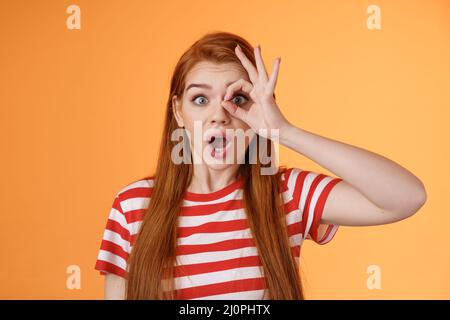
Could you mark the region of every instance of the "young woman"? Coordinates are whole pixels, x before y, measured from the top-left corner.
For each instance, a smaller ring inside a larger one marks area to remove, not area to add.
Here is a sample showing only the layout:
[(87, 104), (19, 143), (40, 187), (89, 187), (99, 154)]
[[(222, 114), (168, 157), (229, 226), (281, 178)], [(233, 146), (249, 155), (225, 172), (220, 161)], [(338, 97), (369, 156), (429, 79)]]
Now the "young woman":
[[(387, 224), (410, 217), (426, 202), (426, 194), (423, 183), (413, 174), (391, 160), (363, 149), (317, 135), (295, 126), (285, 118), (276, 102), (274, 93), (281, 59), (275, 59), (270, 77), (266, 72), (259, 45), (255, 49), (245, 39), (230, 33), (219, 32), (206, 35), (194, 43), (181, 57), (172, 76), (162, 141), (155, 174), (130, 183), (117, 192), (107, 223), (95, 268), (105, 275), (105, 299), (304, 299), (299, 272), (300, 247), (306, 238), (323, 245), (332, 239), (339, 225), (360, 226)], [(261, 174), (274, 164), (272, 147), (275, 142), (292, 149), (331, 171), (339, 178), (297, 168), (280, 167), (271, 174)], [(178, 141), (173, 140), (173, 132), (184, 131), (183, 161), (176, 161)], [(228, 130), (255, 132), (239, 147), (236, 136), (229, 136)], [(230, 162), (192, 161), (206, 155), (215, 160), (223, 160), (227, 153), (233, 155)], [(196, 124), (205, 133), (199, 143), (194, 143)], [(271, 160), (264, 162), (258, 155), (262, 149)]]

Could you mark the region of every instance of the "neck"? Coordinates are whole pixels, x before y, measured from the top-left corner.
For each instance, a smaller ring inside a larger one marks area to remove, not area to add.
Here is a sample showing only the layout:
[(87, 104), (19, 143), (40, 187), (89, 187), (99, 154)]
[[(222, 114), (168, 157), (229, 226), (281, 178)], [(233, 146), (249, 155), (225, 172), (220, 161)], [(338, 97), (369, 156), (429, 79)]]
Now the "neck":
[(212, 169), (205, 165), (198, 165), (194, 164), (193, 171), (193, 175), (191, 183), (188, 188), (187, 191), (195, 193), (210, 193), (221, 189), (227, 186), (235, 181), (239, 178), (238, 173), (239, 165), (235, 165), (228, 167), (224, 169), (216, 170)]

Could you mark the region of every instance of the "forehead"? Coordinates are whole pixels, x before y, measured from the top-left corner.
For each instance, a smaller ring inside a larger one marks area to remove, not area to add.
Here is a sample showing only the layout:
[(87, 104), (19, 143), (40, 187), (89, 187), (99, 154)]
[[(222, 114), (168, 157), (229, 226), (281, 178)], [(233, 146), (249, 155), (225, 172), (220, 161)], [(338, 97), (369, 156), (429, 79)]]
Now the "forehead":
[(212, 86), (224, 86), (225, 83), (238, 80), (242, 78), (248, 80), (249, 80), (248, 75), (243, 66), (240, 66), (235, 63), (222, 63), (220, 64), (207, 61), (203, 61), (196, 64), (188, 73), (186, 77), (186, 87), (192, 83), (203, 83), (208, 84)]

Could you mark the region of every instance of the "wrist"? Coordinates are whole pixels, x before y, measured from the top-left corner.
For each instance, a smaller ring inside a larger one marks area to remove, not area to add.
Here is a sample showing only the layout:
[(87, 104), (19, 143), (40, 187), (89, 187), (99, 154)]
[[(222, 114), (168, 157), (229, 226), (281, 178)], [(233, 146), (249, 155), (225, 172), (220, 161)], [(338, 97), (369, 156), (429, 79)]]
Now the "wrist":
[(285, 122), (287, 123), (281, 127), (280, 126), (279, 139), (279, 144), (289, 147), (291, 143), (293, 137), (297, 128), (289, 122)]

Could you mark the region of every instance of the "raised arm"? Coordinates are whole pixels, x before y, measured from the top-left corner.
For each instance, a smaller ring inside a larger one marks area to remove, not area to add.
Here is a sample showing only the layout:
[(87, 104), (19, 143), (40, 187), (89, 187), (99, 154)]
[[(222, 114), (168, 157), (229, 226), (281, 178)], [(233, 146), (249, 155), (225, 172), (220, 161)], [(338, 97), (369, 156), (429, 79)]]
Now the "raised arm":
[(409, 171), (398, 164), (382, 156), (358, 147), (324, 137), (288, 124), (280, 134), (280, 143), (307, 157), (333, 173), (343, 179), (331, 191), (326, 202), (322, 216), (322, 223), (357, 226), (386, 224), (404, 219), (414, 214), (425, 203), (427, 196), (423, 183)]
[[(273, 95), (277, 80), (281, 58), (275, 59), (271, 76), (267, 74), (262, 57), (260, 45), (254, 48), (256, 66), (251, 62), (238, 45), (234, 50), (248, 74), (248, 79), (240, 79), (228, 87), (222, 105), (233, 116), (245, 122), (255, 131), (262, 129), (269, 133), (274, 129), (278, 130), (278, 135), (269, 137), (303, 155), (327, 169), (342, 179), (331, 191), (326, 202), (322, 216), (322, 222), (341, 225), (374, 225), (390, 223), (407, 218), (416, 212), (425, 203), (427, 196), (423, 183), (413, 174), (398, 164), (378, 154), (347, 144), (320, 136), (294, 126), (285, 118), (275, 100)], [(233, 103), (230, 99), (239, 90), (247, 92), (252, 99), (250, 108), (246, 110)]]

